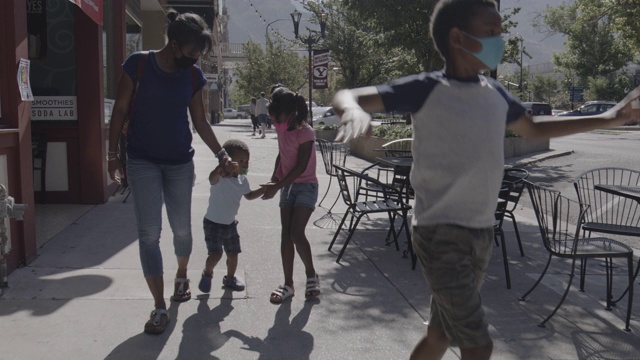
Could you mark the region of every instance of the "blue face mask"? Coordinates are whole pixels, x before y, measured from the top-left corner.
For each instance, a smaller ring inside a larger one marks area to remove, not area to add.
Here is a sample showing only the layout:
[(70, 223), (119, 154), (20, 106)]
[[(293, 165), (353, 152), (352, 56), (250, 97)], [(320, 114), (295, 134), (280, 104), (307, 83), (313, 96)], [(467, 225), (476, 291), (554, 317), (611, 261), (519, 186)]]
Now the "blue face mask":
[(464, 51), (474, 56), (490, 69), (495, 70), (502, 60), (504, 53), (505, 44), (504, 41), (500, 35), (491, 37), (479, 38), (462, 31), (463, 34), (481, 43), (482, 47), (481, 51), (476, 53), (470, 51), (462, 48)]

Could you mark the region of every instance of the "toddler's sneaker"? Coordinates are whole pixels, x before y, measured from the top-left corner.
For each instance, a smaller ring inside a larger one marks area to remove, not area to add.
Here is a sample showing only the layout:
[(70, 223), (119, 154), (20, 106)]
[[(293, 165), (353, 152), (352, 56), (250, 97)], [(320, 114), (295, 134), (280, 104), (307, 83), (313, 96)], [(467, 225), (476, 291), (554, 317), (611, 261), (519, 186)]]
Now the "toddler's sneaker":
[(205, 293), (209, 293), (211, 289), (212, 275), (208, 275), (203, 272), (198, 286), (199, 290)]
[(245, 285), (239, 280), (236, 277), (228, 278), (225, 275), (223, 278), (223, 286), (224, 286), (233, 290), (237, 291), (241, 291), (245, 289)]

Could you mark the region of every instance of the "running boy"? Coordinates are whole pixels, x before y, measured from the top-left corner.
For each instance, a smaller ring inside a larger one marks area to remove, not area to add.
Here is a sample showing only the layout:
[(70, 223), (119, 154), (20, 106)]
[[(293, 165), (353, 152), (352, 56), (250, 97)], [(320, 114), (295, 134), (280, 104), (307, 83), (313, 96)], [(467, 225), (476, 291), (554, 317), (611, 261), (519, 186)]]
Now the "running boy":
[(432, 292), (431, 315), (426, 335), (413, 350), (411, 359), (440, 359), (451, 345), (460, 346), (462, 359), (488, 359), (493, 351), (479, 292), (492, 249), (494, 213), (504, 166), (503, 141), (506, 126), (518, 133), (529, 138), (546, 138), (624, 124), (638, 115), (625, 98), (612, 117), (596, 117), (566, 121), (533, 122), (518, 99), (509, 94), (496, 80), (478, 74), (482, 70), (495, 69), (502, 59), (504, 48), (500, 15), (493, 0), (440, 0), (435, 8), (431, 20), (431, 35), (436, 48), (445, 61), (445, 70), (404, 77), (387, 84), (337, 92), (332, 105), (344, 123), (337, 138), (346, 141), (368, 131), (371, 112), (412, 112), (414, 138), (412, 149), (414, 160), (410, 178), (416, 194), (412, 230), (413, 244)]
[(239, 140), (227, 140), (223, 146), (232, 161), (238, 164), (237, 168), (239, 172), (233, 173), (228, 176), (222, 177), (223, 168), (219, 165), (210, 173), (209, 178), (211, 186), (210, 190), (209, 205), (203, 221), (205, 240), (208, 251), (208, 255), (198, 288), (205, 293), (210, 292), (214, 268), (222, 257), (223, 247), (227, 257), (227, 275), (223, 277), (223, 286), (238, 291), (244, 290), (245, 286), (240, 280), (235, 277), (238, 261), (238, 255), (241, 251), (240, 240), (237, 230), (238, 223), (235, 219), (243, 196), (250, 201), (264, 195), (265, 189), (261, 188), (252, 191), (246, 175), (248, 171), (250, 154), (247, 144)]

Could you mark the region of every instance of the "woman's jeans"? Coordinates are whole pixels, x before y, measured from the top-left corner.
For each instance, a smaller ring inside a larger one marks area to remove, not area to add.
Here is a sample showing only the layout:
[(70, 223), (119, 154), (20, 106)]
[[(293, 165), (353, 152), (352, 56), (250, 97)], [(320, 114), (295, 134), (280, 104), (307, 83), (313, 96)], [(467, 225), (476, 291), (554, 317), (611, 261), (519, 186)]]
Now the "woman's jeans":
[(144, 276), (149, 277), (163, 276), (163, 266), (160, 248), (160, 239), (162, 224), (162, 209), (163, 199), (166, 204), (166, 211), (173, 234), (174, 251), (177, 257), (189, 257), (192, 251), (191, 208), (192, 190), (194, 182), (194, 166), (193, 161), (179, 165), (162, 165), (139, 159), (131, 159), (127, 160), (127, 172), (128, 180), (132, 190), (138, 229), (140, 257)]

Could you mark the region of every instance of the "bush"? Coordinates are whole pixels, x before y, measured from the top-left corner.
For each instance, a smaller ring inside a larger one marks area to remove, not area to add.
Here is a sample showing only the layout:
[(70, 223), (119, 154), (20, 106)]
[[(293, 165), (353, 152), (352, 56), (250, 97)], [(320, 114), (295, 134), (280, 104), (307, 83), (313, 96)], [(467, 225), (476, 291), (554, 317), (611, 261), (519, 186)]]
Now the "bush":
[(384, 138), (390, 141), (398, 139), (408, 138), (412, 138), (412, 127), (409, 125), (381, 125), (373, 128), (373, 136)]
[(316, 125), (315, 127), (314, 125), (314, 130), (319, 131), (336, 130), (340, 127), (337, 125)]

